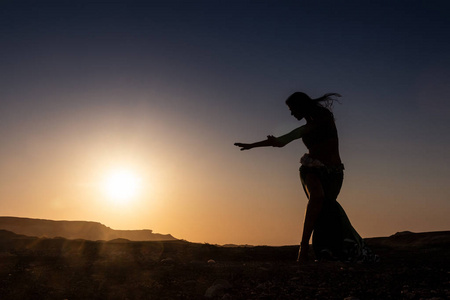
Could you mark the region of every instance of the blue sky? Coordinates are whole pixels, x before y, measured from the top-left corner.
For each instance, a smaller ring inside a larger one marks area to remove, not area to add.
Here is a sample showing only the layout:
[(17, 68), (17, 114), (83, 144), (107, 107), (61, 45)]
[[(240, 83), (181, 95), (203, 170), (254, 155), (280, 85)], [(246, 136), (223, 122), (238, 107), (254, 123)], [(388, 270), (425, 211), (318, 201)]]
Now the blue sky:
[[(448, 230), (450, 162), (449, 147), (450, 42), (448, 38), (450, 5), (444, 1), (3, 1), (0, 6), (0, 96), (3, 108), (0, 112), (0, 137), (4, 141), (0, 151), (0, 208), (1, 214), (53, 219), (77, 219), (98, 221), (117, 229), (148, 228), (192, 241), (220, 243), (293, 244), (299, 240), (306, 201), (298, 179), (298, 160), (306, 150), (300, 140), (282, 149), (257, 149), (243, 153), (233, 146), (234, 142), (258, 141), (269, 134), (280, 135), (302, 124), (291, 117), (283, 101), (294, 91), (303, 91), (316, 98), (329, 91), (344, 95), (334, 109), (341, 142), (341, 155), (346, 167), (344, 186), (339, 199), (356, 228), (364, 236), (382, 236), (405, 230), (419, 231)], [(114, 164), (125, 165), (139, 171), (149, 189), (143, 193), (134, 208), (103, 211), (100, 196), (85, 186), (93, 186), (100, 174)]]

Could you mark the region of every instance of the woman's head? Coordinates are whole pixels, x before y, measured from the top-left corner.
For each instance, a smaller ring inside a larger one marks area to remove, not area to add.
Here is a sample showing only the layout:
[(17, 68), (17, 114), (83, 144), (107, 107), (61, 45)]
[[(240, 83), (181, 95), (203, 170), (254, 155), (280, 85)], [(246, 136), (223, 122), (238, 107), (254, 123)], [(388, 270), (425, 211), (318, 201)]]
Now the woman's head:
[(311, 108), (314, 104), (312, 99), (306, 94), (301, 92), (294, 92), (286, 101), (286, 103), (290, 110), (292, 115), (299, 120), (303, 119), (305, 115)]
[[(333, 103), (333, 102), (338, 100), (332, 97), (341, 97), (341, 95), (336, 93), (328, 93), (319, 98), (313, 99), (306, 94), (302, 92), (295, 92), (285, 101), (291, 111), (291, 114), (299, 120), (310, 114), (315, 108), (320, 107), (325, 107), (330, 109)], [(323, 101), (324, 105), (321, 104)]]

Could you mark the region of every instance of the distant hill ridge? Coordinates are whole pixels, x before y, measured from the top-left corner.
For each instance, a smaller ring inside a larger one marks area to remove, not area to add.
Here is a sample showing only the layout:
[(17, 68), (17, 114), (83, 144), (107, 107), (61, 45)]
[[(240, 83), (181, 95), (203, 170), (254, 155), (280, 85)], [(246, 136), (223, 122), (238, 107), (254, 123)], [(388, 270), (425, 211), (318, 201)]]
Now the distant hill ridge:
[(8, 230), (17, 234), (27, 235), (25, 236), (46, 237), (50, 238), (59, 237), (70, 239), (101, 240), (126, 239), (132, 241), (159, 241), (178, 240), (169, 234), (162, 234), (154, 233), (150, 230), (146, 229), (142, 230), (114, 230), (98, 222), (82, 221), (59, 221), (40, 219), (13, 217), (0, 217), (0, 229)]

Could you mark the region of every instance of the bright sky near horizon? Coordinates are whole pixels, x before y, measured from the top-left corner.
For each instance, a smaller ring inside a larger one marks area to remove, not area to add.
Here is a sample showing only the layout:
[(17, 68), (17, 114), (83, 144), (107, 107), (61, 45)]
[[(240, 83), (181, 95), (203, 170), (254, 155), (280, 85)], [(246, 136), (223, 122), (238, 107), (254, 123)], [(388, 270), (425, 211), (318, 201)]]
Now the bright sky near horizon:
[[(0, 2), (0, 215), (60, 220), (83, 220), (100, 222), (114, 229), (150, 229), (193, 242), (280, 245), (299, 244), (306, 201), (298, 176), (299, 160), (306, 149), (300, 140), (281, 148), (266, 148), (240, 152), (233, 142), (252, 142), (264, 139), (268, 134), (281, 135), (303, 124), (292, 117), (284, 101), (293, 92), (302, 90), (314, 98), (331, 91), (342, 94), (341, 103), (333, 107), (339, 132), (341, 156), (346, 168), (343, 188), (338, 199), (358, 232), (364, 237), (387, 236), (399, 231), (428, 231), (449, 230), (450, 196), (450, 38), (450, 5), (448, 1), (167, 1), (37, 1), (5, 0)], [(111, 192), (125, 194), (119, 202), (111, 196)], [(123, 188), (119, 182), (129, 182)]]

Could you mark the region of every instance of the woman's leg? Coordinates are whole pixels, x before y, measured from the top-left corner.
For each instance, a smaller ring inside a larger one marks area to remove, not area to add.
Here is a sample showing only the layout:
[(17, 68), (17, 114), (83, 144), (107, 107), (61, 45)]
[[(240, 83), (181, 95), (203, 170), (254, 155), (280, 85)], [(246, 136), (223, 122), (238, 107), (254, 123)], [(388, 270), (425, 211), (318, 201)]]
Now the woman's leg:
[(339, 211), (339, 204), (335, 201), (341, 189), (343, 178), (343, 172), (329, 172), (320, 177), (325, 196), (325, 200), (318, 218), (315, 223), (312, 243), (313, 241), (313, 248), (317, 259), (325, 258), (326, 259), (334, 259), (343, 257), (344, 235), (344, 228)]
[(309, 242), (312, 233), (317, 219), (322, 209), (325, 196), (323, 187), (321, 182), (319, 178), (316, 174), (312, 173), (306, 173), (302, 178), (303, 184), (307, 193), (309, 199), (306, 210), (300, 249), (297, 261), (303, 262), (308, 260), (308, 256)]

